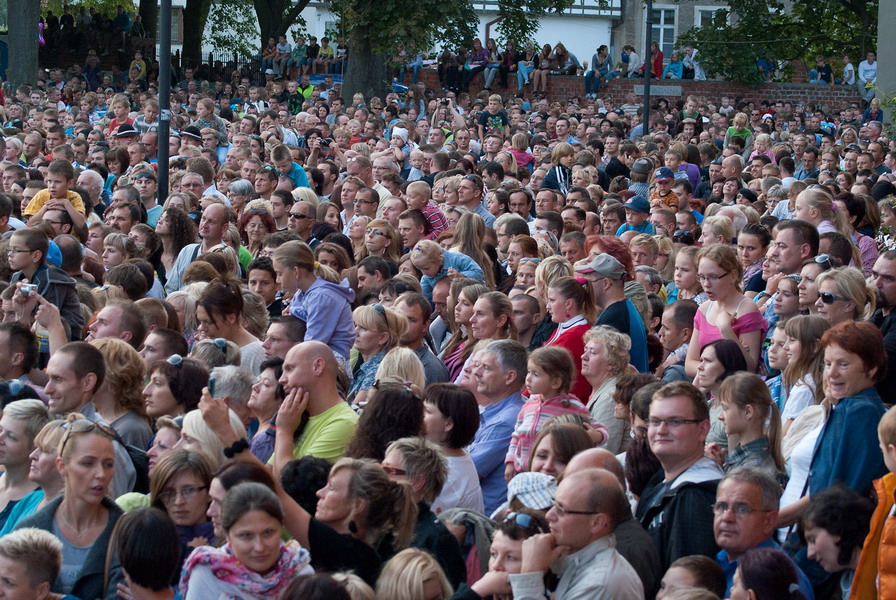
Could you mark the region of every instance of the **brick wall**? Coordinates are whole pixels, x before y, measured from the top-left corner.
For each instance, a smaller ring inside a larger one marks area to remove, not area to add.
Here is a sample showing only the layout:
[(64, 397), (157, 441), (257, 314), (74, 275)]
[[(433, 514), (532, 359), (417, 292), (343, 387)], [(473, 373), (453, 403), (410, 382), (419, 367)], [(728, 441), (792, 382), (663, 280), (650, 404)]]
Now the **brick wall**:
[[(750, 101), (777, 100), (820, 104), (832, 108), (840, 107), (852, 102), (859, 102), (860, 96), (855, 89), (842, 86), (825, 86), (795, 83), (771, 83), (756, 87), (717, 81), (667, 80), (663, 81), (651, 80), (652, 96), (665, 97), (673, 101), (683, 99), (692, 94), (705, 97), (716, 104), (723, 95)], [(584, 95), (584, 78), (569, 76), (549, 76), (547, 98), (552, 101)], [(616, 105), (624, 103), (628, 93), (643, 86), (643, 79), (615, 79), (600, 96)], [(420, 82), (430, 88), (439, 89), (437, 73), (432, 70), (420, 72)], [(510, 87), (506, 90), (494, 88), (494, 93), (516, 94), (516, 78), (509, 78)], [(482, 78), (479, 74), (471, 84), (470, 93), (476, 96), (481, 90)]]

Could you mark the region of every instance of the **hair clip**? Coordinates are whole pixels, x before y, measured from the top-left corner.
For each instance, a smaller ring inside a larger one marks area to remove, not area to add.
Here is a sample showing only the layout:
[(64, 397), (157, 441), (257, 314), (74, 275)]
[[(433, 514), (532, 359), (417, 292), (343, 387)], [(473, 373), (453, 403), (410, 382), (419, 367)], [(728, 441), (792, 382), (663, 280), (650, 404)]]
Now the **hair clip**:
[(178, 354), (172, 354), (167, 360), (168, 363), (174, 366), (180, 366), (183, 361), (183, 357)]

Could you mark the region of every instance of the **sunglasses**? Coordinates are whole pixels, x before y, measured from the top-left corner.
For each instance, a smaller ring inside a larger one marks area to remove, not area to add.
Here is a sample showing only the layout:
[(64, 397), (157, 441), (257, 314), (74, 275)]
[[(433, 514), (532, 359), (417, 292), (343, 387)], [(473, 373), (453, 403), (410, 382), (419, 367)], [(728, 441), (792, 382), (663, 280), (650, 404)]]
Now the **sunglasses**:
[(820, 254), (814, 258), (815, 263), (823, 267), (825, 271), (836, 268), (839, 262), (828, 254)]
[(297, 220), (301, 220), (310, 218), (310, 217), (301, 213), (297, 213), (291, 212), (289, 214), (289, 218), (293, 218)]
[(819, 296), (822, 301), (825, 305), (831, 305), (838, 300), (847, 301), (848, 298), (841, 296), (835, 294), (830, 292), (819, 292)]

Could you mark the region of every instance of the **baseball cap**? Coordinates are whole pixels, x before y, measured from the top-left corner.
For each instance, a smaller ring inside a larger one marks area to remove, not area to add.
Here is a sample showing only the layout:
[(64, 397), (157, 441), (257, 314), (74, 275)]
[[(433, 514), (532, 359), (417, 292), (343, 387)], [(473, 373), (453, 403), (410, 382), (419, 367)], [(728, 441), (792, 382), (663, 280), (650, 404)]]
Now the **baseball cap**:
[(640, 212), (650, 214), (650, 204), (648, 200), (643, 196), (635, 196), (624, 204), (624, 208), (633, 210)]
[(655, 171), (654, 176), (654, 181), (668, 181), (674, 179), (674, 173), (670, 168), (666, 167), (661, 167)]
[(600, 254), (588, 263), (581, 263), (576, 265), (575, 271), (582, 274), (593, 273), (615, 280), (621, 280), (625, 273), (625, 270), (622, 264), (610, 254)]

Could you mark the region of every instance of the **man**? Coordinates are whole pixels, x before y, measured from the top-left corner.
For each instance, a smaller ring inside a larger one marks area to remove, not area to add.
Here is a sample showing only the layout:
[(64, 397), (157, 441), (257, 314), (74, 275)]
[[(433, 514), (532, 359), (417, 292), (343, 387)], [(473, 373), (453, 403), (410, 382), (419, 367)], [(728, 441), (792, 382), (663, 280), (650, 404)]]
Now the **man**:
[(375, 190), (369, 187), (363, 187), (355, 193), (354, 204), (354, 212), (355, 216), (365, 216), (371, 219), (376, 219), (379, 205), (381, 201), (380, 197)]
[(381, 218), (389, 222), (392, 227), (398, 229), (400, 215), (407, 209), (407, 205), (405, 201), (395, 195), (387, 199), (383, 204)]
[(228, 228), (232, 218), (232, 211), (224, 204), (211, 203), (203, 211), (199, 226), (199, 235), (201, 242), (187, 245), (182, 249), (177, 258), (166, 285), (166, 289), (168, 293), (179, 290), (182, 285), (183, 275), (187, 267), (200, 254), (208, 251), (213, 247), (221, 243), (225, 232)]
[(572, 264), (573, 264), (588, 257), (585, 248), (586, 236), (580, 232), (569, 232), (561, 236), (559, 240), (560, 254)]
[(285, 358), (290, 348), (302, 342), (306, 332), (306, 325), (304, 321), (291, 315), (284, 315), (272, 320), (268, 328), (262, 345), (266, 360), (276, 357)]
[(530, 295), (524, 294), (516, 294), (511, 300), (513, 308), (513, 321), (517, 328), (517, 340), (531, 351), (541, 346), (544, 340), (540, 340), (535, 334), (543, 318), (540, 305), (537, 299)]
[(38, 366), (39, 356), (38, 340), (28, 327), (17, 321), (0, 323), (0, 378), (6, 381), (19, 380), (41, 391), (41, 387), (31, 382), (29, 376), (34, 368)]
[(506, 258), (512, 239), (517, 235), (529, 235), (530, 231), (525, 219), (516, 214), (507, 213), (496, 218), (494, 227), (497, 239), (497, 249), (499, 257)]
[[(641, 580), (647, 598), (653, 598), (659, 586), (662, 572), (660, 567), (659, 556), (648, 533), (629, 511), (615, 529), (616, 547), (619, 552), (633, 567)], [(609, 451), (603, 448), (591, 448), (578, 453), (570, 459), (561, 479), (586, 469), (605, 469), (615, 477), (624, 490), (627, 486), (624, 468), (617, 458)]]
[(776, 227), (775, 240), (769, 258), (777, 264), (779, 273), (786, 274), (799, 273), (805, 260), (819, 254), (819, 234), (815, 226), (808, 222), (796, 219), (780, 221)]
[(84, 198), (85, 206), (95, 207), (99, 206), (100, 216), (104, 208), (102, 196), (104, 182), (102, 176), (95, 171), (89, 169), (81, 172), (77, 180), (77, 187), (85, 191), (90, 199)]
[(277, 231), (284, 231), (288, 228), (290, 219), (289, 215), (295, 202), (295, 197), (290, 193), (284, 190), (274, 190), (271, 195), (270, 199), (272, 211), (271, 215), (274, 219), (275, 225)]
[(448, 464), (447, 459), (438, 446), (422, 437), (408, 437), (394, 441), (387, 447), (382, 466), (392, 480), (410, 484), (418, 510), (417, 521), (414, 528), (414, 534), (410, 546), (428, 551), (437, 559), (452, 586), (455, 587), (466, 580), (466, 568), (458, 541), (436, 517), (430, 509), (431, 504), (440, 494), (448, 476)]
[(401, 238), (403, 247), (406, 251), (410, 251), (418, 242), (426, 237), (426, 230), (427, 220), (421, 211), (412, 209), (402, 212), (399, 218), (398, 223), (397, 232)]
[(413, 350), (423, 365), (427, 386), (433, 383), (450, 382), (450, 375), (443, 362), (436, 357), (424, 339), (429, 327), (432, 310), (429, 302), (422, 294), (407, 292), (397, 297), (393, 309), (404, 314), (408, 322), (408, 328), (400, 341), (401, 345), (409, 349)]
[[(50, 412), (62, 418), (71, 413), (79, 413), (88, 420), (100, 425), (108, 426), (97, 412), (93, 402), (93, 396), (101, 386), (106, 376), (106, 369), (104, 357), (98, 349), (86, 342), (71, 342), (61, 347), (51, 355), (47, 368), (48, 383), (45, 388)], [(134, 490), (137, 479), (137, 472), (131, 459), (123, 445), (115, 441), (115, 470), (110, 484), (109, 495), (115, 497)]]
[(94, 321), (88, 328), (88, 334), (84, 341), (89, 342), (96, 339), (107, 338), (119, 338), (138, 350), (142, 346), (146, 331), (146, 326), (141, 312), (133, 302), (126, 300), (115, 300), (109, 302), (98, 312)]
[(294, 203), (289, 214), (288, 223), (288, 229), (297, 235), (303, 241), (309, 244), (313, 248), (320, 244), (320, 240), (313, 238), (312, 230), (316, 222), (316, 214), (314, 208), (310, 202), (304, 201)]
[(877, 388), (882, 397), (890, 398), (896, 391), (896, 314), (893, 310), (896, 305), (896, 251), (890, 250), (880, 255), (873, 268), (871, 279), (878, 292), (877, 310), (871, 320), (880, 329), (884, 339), (884, 344), (888, 359), (888, 365), (886, 377), (876, 384)]
[(675, 559), (695, 554), (713, 556), (718, 551), (713, 532), (712, 506), (718, 483), (724, 473), (719, 465), (704, 455), (704, 446), (710, 427), (708, 406), (704, 394), (689, 382), (678, 381), (666, 384), (655, 393), (649, 409), (648, 441), (662, 468), (649, 482), (641, 497), (636, 516), (652, 536), (660, 555), (661, 564), (664, 571)]
[(482, 204), (483, 183), (481, 178), (477, 175), (466, 175), (460, 182), (457, 192), (460, 204), (469, 210), (474, 212), (482, 217), (487, 227), (491, 228), (494, 226), (495, 218)]
[(659, 331), (659, 339), (666, 354), (664, 361), (661, 365), (662, 371), (661, 379), (665, 382), (669, 382), (678, 380), (687, 381), (692, 380), (686, 375), (684, 367), (690, 340), (692, 336), (694, 317), (698, 308), (697, 303), (689, 299), (681, 299), (666, 306), (661, 317), (661, 325)]
[(308, 456), (313, 456), (334, 462), (343, 456), (350, 440), (354, 435), (359, 415), (340, 397), (337, 385), (339, 365), (333, 351), (325, 344), (315, 341), (309, 341), (296, 345), (288, 351), (283, 366), (283, 374), (279, 381), (287, 395), (287, 403), (295, 393), (295, 400), (304, 403), (307, 396), (307, 411), (310, 417), (300, 436), (294, 445), (291, 455), (280, 455), (275, 451), (270, 462), (281, 466), (290, 460)]
[(139, 352), (147, 368), (147, 373), (150, 373), (151, 368), (157, 361), (166, 360), (173, 355), (177, 354), (183, 357), (187, 355), (189, 351), (186, 340), (181, 332), (165, 328), (155, 328), (147, 335), (142, 347)]
[(162, 206), (158, 204), (157, 197), (158, 188), (156, 172), (151, 168), (142, 168), (132, 171), (131, 176), (132, 185), (136, 188), (140, 196), (140, 200), (147, 214), (146, 224), (154, 229), (163, 210)]
[[(114, 232), (128, 234), (133, 226), (139, 222), (140, 218), (140, 212), (138, 207), (130, 202), (120, 201), (116, 201), (113, 205), (112, 211), (108, 219), (108, 223)], [(121, 190), (116, 190), (116, 193), (121, 193)]]
[[(740, 560), (748, 551), (758, 548), (782, 549), (773, 537), (776, 527), (780, 499), (782, 492), (780, 485), (771, 474), (759, 468), (743, 466), (728, 472), (718, 485), (716, 499), (713, 505), (714, 518), (713, 527), (716, 542), (721, 549), (715, 557), (725, 573), (727, 580), (726, 598), (730, 595), (734, 575)], [(798, 577), (799, 587), (807, 599), (814, 599), (813, 588), (806, 575), (797, 565), (792, 563)]]
[(358, 263), (356, 273), (358, 281), (358, 289), (371, 288), (381, 288), (390, 277), (390, 269), (386, 260), (382, 257), (370, 255), (366, 257)]
[(796, 180), (803, 180), (811, 178), (818, 178), (819, 170), (817, 167), (819, 151), (813, 146), (808, 146), (804, 152), (802, 158), (802, 166), (795, 172), (794, 176)]
[(626, 296), (624, 288), (625, 269), (619, 261), (609, 254), (601, 254), (589, 263), (577, 265), (575, 271), (589, 281), (595, 296), (595, 302), (604, 309), (597, 321), (597, 325), (607, 325), (630, 337), (632, 344), (630, 351), (631, 364), (641, 373), (648, 371), (646, 332), (644, 323), (634, 305)]
[(630, 508), (623, 489), (614, 475), (603, 469), (585, 469), (564, 477), (557, 489), (552, 507), (546, 515), (550, 528), (550, 533), (534, 535), (523, 542), (521, 572), (509, 576), (514, 599), (525, 600), (545, 597), (544, 575), (552, 569), (560, 578), (552, 597), (556, 600), (591, 599), (623, 600), (644, 598), (643, 586), (635, 570), (616, 549), (615, 530), (630, 514)]
[(360, 179), (366, 187), (373, 189), (379, 197), (379, 202), (383, 202), (392, 194), (377, 181), (373, 178), (372, 163), (367, 156), (359, 155), (349, 159), (346, 171), (349, 176), (356, 177)]
[(528, 221), (532, 221), (531, 213), (533, 200), (532, 193), (528, 190), (524, 188), (518, 188), (510, 192), (508, 200), (508, 206), (511, 213), (515, 214)]
[(504, 476), (504, 461), (523, 401), (521, 392), (527, 374), (527, 351), (523, 345), (514, 340), (497, 340), (489, 343), (478, 355), (478, 363), (473, 370), (473, 375), (481, 402), (485, 402), (480, 417), (480, 425), (469, 451), (478, 473), (483, 496), (486, 514), (491, 514), (506, 500), (507, 486)]

